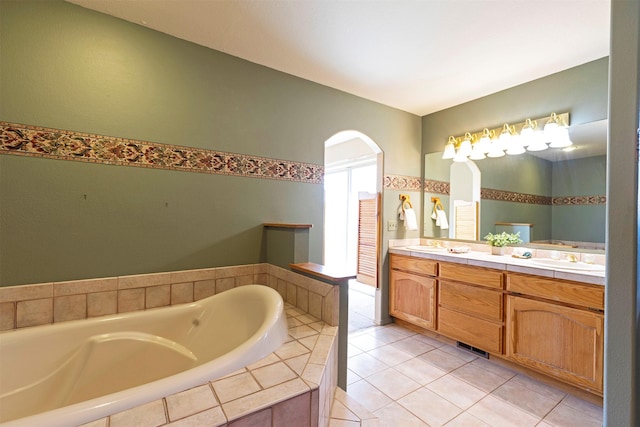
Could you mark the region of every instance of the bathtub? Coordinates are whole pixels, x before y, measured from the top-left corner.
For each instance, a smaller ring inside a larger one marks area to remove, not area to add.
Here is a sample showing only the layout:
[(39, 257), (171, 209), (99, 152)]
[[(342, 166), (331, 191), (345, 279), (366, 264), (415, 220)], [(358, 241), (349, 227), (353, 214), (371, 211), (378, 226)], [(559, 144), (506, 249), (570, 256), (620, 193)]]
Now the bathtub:
[(207, 382), (233, 372), (265, 357), (281, 346), (287, 338), (288, 332), (283, 300), (275, 290), (263, 285), (247, 285), (232, 289), (193, 303), (84, 320), (72, 321), (0, 333), (0, 422), (4, 426), (63, 426), (78, 425), (152, 401)]

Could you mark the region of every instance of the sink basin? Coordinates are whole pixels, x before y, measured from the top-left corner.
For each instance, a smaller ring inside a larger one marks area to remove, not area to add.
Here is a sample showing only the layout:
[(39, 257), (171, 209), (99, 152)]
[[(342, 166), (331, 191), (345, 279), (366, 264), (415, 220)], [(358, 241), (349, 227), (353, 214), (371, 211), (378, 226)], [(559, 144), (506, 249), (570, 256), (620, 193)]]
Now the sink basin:
[(428, 246), (418, 245), (416, 246), (407, 246), (406, 249), (408, 249), (412, 251), (431, 252), (445, 252), (446, 248), (437, 247), (433, 246)]
[(581, 262), (572, 262), (565, 260), (543, 259), (533, 259), (531, 263), (538, 265), (553, 268), (571, 270), (594, 271), (604, 271), (605, 267), (601, 265), (592, 264), (588, 264)]

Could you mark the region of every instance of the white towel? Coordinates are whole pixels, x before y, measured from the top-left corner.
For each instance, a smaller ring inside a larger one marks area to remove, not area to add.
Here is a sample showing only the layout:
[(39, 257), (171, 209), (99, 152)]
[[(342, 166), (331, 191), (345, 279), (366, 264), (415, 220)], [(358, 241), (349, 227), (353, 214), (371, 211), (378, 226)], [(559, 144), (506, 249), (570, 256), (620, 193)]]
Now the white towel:
[(437, 210), (437, 214), (436, 225), (437, 226), (444, 230), (449, 228), (446, 212), (443, 210)]
[(408, 209), (404, 209), (404, 219), (405, 229), (408, 230), (416, 230), (418, 229), (417, 220), (415, 212), (412, 208), (406, 208)]

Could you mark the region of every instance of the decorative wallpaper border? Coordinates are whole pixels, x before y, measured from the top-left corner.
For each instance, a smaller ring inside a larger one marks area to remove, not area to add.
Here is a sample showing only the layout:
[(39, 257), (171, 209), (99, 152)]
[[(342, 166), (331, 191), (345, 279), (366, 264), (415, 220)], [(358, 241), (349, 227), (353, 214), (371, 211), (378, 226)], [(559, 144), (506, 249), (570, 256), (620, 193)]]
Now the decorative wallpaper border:
[(421, 178), (419, 177), (402, 176), (394, 175), (385, 175), (383, 181), (383, 188), (391, 190), (407, 190), (420, 191), (422, 188)]
[[(502, 201), (520, 203), (560, 206), (591, 205), (601, 205), (606, 204), (606, 195), (576, 196), (562, 196), (556, 197), (544, 196), (500, 190), (485, 188), (481, 188), (481, 199), (486, 200)], [(450, 195), (450, 183), (442, 181), (424, 179), (424, 192), (441, 194), (446, 195)]]
[(48, 128), (4, 122), (0, 122), (0, 154), (7, 154), (125, 166), (129, 166), (214, 174), (218, 174), (319, 184), (323, 183), (324, 167), (320, 165), (210, 150), (192, 147), (172, 145)]
[(606, 205), (606, 195), (593, 195), (591, 196), (570, 196), (552, 197), (552, 205)]
[(552, 198), (548, 196), (544, 196), (522, 193), (499, 190), (485, 188), (481, 188), (481, 199), (529, 204), (551, 205)]
[(425, 192), (441, 194), (446, 195), (450, 195), (450, 183), (442, 181), (424, 179), (424, 190)]

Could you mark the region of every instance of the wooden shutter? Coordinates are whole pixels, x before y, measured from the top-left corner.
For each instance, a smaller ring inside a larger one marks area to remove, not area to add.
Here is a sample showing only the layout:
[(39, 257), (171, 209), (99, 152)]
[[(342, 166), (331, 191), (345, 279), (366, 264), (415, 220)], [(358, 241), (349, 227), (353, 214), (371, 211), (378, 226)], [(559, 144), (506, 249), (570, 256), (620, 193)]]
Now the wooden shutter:
[(359, 193), (358, 234), (357, 281), (376, 287), (378, 286), (377, 273), (378, 260), (379, 224), (380, 194), (363, 193)]
[(455, 209), (455, 229), (454, 238), (458, 239), (473, 240), (478, 240), (478, 202), (467, 202), (457, 201), (454, 203)]

